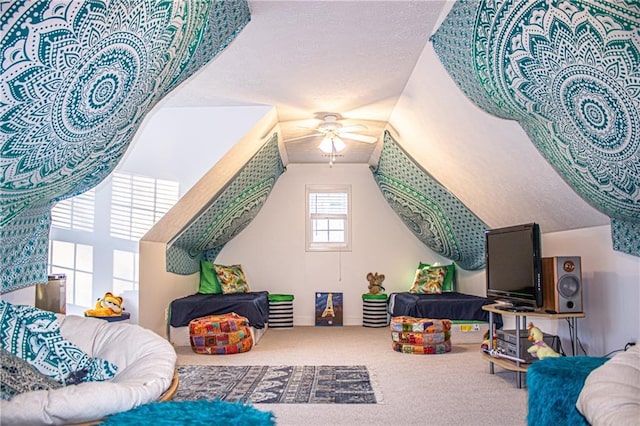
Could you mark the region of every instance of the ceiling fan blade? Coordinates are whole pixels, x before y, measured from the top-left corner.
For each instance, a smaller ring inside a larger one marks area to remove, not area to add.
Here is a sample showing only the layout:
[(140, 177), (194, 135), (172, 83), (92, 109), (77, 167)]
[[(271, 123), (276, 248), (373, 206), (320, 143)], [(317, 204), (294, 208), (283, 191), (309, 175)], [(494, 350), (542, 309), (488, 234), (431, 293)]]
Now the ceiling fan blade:
[(342, 127), (337, 130), (337, 132), (341, 134), (346, 133), (350, 133), (356, 131), (360, 131), (369, 129), (365, 125), (361, 124), (353, 124), (355, 125), (350, 125)]
[(316, 133), (287, 139), (283, 142), (286, 143), (301, 140), (309, 138), (315, 138), (313, 137), (323, 136), (323, 134), (319, 132), (316, 132)]
[(366, 135), (364, 135), (353, 133), (344, 133), (340, 132), (340, 137), (351, 139), (361, 142), (370, 143), (374, 143), (378, 141), (378, 138)]

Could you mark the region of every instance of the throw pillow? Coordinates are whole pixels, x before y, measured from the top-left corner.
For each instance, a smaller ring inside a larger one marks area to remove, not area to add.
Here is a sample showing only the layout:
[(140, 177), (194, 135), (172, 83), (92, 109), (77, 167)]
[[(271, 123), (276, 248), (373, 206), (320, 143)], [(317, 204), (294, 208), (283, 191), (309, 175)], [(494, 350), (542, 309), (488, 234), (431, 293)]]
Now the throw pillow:
[(419, 268), (416, 271), (413, 284), (410, 290), (411, 293), (426, 294), (442, 294), (442, 287), (446, 273), (446, 268), (441, 266), (436, 267), (428, 265), (421, 264)]
[(0, 398), (4, 400), (10, 400), (13, 396), (30, 391), (56, 389), (62, 387), (62, 384), (40, 373), (24, 360), (14, 355), (5, 349), (0, 347)]
[(28, 363), (43, 375), (64, 384), (73, 384), (89, 381), (102, 381), (112, 379), (117, 371), (117, 366), (108, 361), (95, 357), (91, 357), (74, 344), (63, 337), (60, 332), (60, 325), (54, 313), (26, 305), (14, 305), (4, 301), (0, 301), (0, 333), (3, 337), (0, 341), (0, 346)]
[(427, 267), (436, 268), (445, 268), (446, 270), (445, 276), (443, 281), (441, 287), (442, 292), (450, 292), (454, 291), (455, 264), (453, 262), (449, 265), (432, 265), (420, 263), (418, 269)]
[(227, 266), (214, 264), (214, 269), (221, 287), (223, 294), (242, 293), (248, 293), (250, 290), (244, 273), (242, 269), (241, 265), (235, 265)]
[(222, 293), (222, 290), (212, 263), (205, 260), (201, 260), (200, 264), (201, 268), (200, 279), (200, 283), (198, 292), (202, 294), (218, 294)]

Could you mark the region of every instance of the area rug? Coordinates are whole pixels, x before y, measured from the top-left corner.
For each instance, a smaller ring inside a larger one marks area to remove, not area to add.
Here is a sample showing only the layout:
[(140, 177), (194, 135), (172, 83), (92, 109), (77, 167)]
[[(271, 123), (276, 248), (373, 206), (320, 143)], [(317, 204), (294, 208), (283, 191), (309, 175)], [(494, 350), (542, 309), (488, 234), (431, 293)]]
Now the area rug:
[(224, 401), (250, 403), (287, 403), (324, 404), (328, 403), (345, 404), (377, 404), (381, 399), (376, 394), (367, 366), (218, 366), (194, 365), (177, 367), (180, 382), (179, 387), (174, 397), (175, 401), (186, 400), (219, 399)]

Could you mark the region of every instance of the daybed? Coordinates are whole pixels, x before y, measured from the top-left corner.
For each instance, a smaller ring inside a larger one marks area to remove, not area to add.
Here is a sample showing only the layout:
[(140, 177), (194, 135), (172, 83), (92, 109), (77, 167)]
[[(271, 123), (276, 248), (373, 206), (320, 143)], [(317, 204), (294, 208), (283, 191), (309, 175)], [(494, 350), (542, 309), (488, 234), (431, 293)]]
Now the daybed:
[[(489, 312), (482, 310), (482, 306), (494, 303), (489, 299), (482, 297), (455, 292), (454, 287), (455, 265), (431, 265), (420, 263), (417, 269), (412, 286), (408, 292), (398, 292), (389, 294), (388, 311), (391, 317), (405, 317), (439, 319), (448, 319), (452, 321), (451, 335), (453, 343), (480, 343), (484, 338), (484, 334), (488, 330)], [(497, 328), (502, 328), (502, 315), (496, 314), (493, 318)]]
[(60, 323), (60, 334), (91, 357), (97, 357), (117, 365), (116, 377), (108, 381), (93, 381), (60, 387), (56, 389), (30, 391), (13, 396), (9, 401), (1, 400), (0, 411), (0, 423), (10, 425), (67, 424), (86, 422), (98, 420), (108, 415), (128, 410), (159, 399), (168, 399), (177, 388), (177, 375), (175, 375), (176, 353), (172, 346), (166, 340), (154, 333), (139, 326), (125, 323), (114, 323), (88, 317), (56, 315)]
[(178, 299), (172, 301), (169, 308), (168, 328), (167, 333), (170, 341), (178, 346), (190, 346), (188, 327), (190, 321), (197, 318), (212, 315), (219, 315), (234, 312), (248, 319), (253, 337), (253, 340), (256, 344), (267, 327), (269, 315), (268, 291), (227, 294), (204, 294), (198, 293)]
[[(482, 310), (482, 306), (495, 303), (489, 299), (482, 297), (455, 292), (444, 292), (441, 294), (418, 294), (407, 292), (401, 292), (399, 293), (391, 293), (389, 299), (389, 312), (391, 316), (408, 316), (418, 318), (447, 319), (462, 321), (468, 321), (489, 322), (489, 312)], [(502, 318), (500, 314), (495, 314), (494, 319), (497, 328), (502, 328)]]

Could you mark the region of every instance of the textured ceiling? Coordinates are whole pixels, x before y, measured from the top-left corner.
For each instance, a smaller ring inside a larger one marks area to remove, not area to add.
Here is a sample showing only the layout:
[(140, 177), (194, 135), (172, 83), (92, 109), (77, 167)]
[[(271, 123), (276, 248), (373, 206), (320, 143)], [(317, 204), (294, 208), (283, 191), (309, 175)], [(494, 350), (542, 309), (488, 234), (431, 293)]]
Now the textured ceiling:
[[(446, 2), (436, 1), (250, 1), (252, 19), (230, 47), (189, 81), (166, 98), (164, 106), (225, 106), (255, 104), (276, 106), (283, 139), (287, 140), (311, 133), (299, 127), (316, 127), (324, 113), (338, 113), (344, 125), (363, 123), (369, 129), (360, 133), (380, 137), (392, 111), (405, 86)], [(328, 161), (318, 149), (320, 138), (308, 138), (286, 144), (288, 161), (295, 163)], [(368, 162), (375, 145), (354, 142), (348, 144), (338, 162)]]

